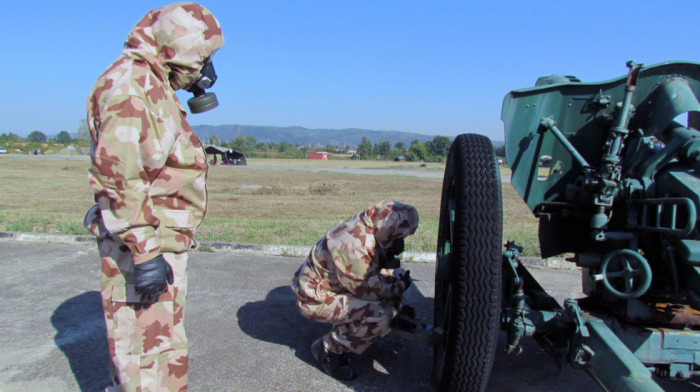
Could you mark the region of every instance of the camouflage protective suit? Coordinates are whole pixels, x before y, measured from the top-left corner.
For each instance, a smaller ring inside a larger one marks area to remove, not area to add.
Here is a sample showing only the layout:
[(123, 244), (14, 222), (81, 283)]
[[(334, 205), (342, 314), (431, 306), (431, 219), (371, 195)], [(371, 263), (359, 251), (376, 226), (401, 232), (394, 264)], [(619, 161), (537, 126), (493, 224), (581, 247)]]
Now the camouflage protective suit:
[[(114, 390), (145, 391), (186, 390), (188, 361), (187, 342), (183, 323), (187, 284), (187, 251), (196, 247), (194, 235), (205, 215), (207, 198), (205, 181), (208, 167), (202, 145), (185, 119), (186, 114), (174, 91), (178, 89), (187, 89), (200, 78), (200, 70), (223, 43), (223, 35), (218, 22), (208, 10), (195, 3), (177, 3), (149, 12), (128, 35), (122, 54), (98, 79), (87, 101), (88, 123), (92, 137), (91, 160), (88, 176), (97, 204), (86, 214), (85, 225), (97, 238), (102, 264), (102, 296), (107, 328)], [(134, 292), (134, 266), (152, 259), (161, 254), (173, 269), (174, 281), (154, 305), (141, 304), (139, 295)]]
[(304, 317), (316, 321), (332, 323), (332, 331), (323, 337), (324, 346), (330, 351), (339, 355), (348, 352), (362, 354), (379, 335), (388, 330), (395, 308), (407, 287), (404, 282), (379, 267), (379, 260), (395, 239), (404, 238), (414, 233), (418, 226), (419, 217), (415, 207), (394, 201), (380, 203), (345, 221), (327, 233), (312, 249), (307, 259), (296, 272), (292, 281), (292, 288), (296, 295), (298, 308)]

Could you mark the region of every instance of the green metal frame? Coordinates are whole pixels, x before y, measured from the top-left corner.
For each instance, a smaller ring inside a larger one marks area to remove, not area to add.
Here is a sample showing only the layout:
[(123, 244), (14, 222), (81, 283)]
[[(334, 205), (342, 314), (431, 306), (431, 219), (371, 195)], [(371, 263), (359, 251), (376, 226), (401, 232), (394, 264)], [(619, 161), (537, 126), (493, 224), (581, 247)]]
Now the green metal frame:
[[(511, 183), (540, 221), (540, 245), (543, 258), (573, 252), (575, 261), (582, 269), (584, 300), (567, 300), (563, 307), (553, 301), (519, 262), (520, 247), (510, 242), (504, 255), (502, 326), (508, 333), (508, 353), (519, 353), (521, 338), (532, 335), (548, 352), (586, 370), (608, 391), (660, 391), (649, 369), (662, 376), (686, 379), (697, 374), (700, 367), (700, 230), (697, 226), (700, 201), (700, 67), (698, 63), (675, 61), (645, 67), (629, 61), (629, 75), (597, 83), (582, 83), (573, 76), (554, 75), (540, 78), (535, 87), (511, 91), (504, 99), (502, 113), (506, 136), (506, 159), (512, 170)], [(686, 113), (688, 126), (674, 121)]]
[[(624, 104), (627, 76), (598, 83), (578, 83), (565, 79), (567, 83), (556, 83), (512, 91), (504, 98), (501, 118), (505, 125), (506, 157), (512, 172), (512, 184), (534, 212), (541, 203), (563, 200), (567, 183), (573, 183), (578, 169), (600, 165), (601, 161), (600, 151), (608, 135), (600, 130), (609, 127), (618, 108)], [(700, 91), (700, 64), (688, 62), (668, 62), (646, 67), (639, 73), (635, 92), (630, 104), (636, 108), (634, 117), (630, 122), (629, 129), (643, 129), (645, 136), (653, 136), (662, 132), (664, 127), (680, 114), (693, 111), (700, 112), (700, 106), (693, 91)], [(547, 179), (538, 178), (538, 162), (542, 156), (553, 156), (552, 170)]]
[(586, 370), (605, 390), (624, 392), (658, 392), (663, 391), (653, 379), (651, 373), (645, 364), (664, 364), (665, 375), (680, 378), (690, 378), (694, 366), (700, 365), (700, 345), (694, 332), (642, 327), (623, 328), (614, 317), (597, 316), (582, 310), (577, 300), (568, 299), (562, 308), (536, 281), (519, 260), (519, 252), (523, 249), (510, 242), (503, 261), (504, 288), (510, 291), (503, 307), (502, 327), (508, 334), (506, 351), (510, 354), (517, 354), (521, 352), (520, 342), (523, 337), (533, 337), (546, 351), (561, 361), (565, 360), (574, 366)]

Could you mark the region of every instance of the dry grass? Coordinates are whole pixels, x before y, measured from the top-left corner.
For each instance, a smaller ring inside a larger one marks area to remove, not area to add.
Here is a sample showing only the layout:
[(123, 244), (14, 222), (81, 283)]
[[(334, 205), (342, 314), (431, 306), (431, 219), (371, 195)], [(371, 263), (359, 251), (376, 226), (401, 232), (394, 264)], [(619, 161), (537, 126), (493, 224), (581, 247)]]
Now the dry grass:
[(337, 168), (350, 169), (381, 169), (404, 170), (428, 172), (444, 171), (444, 163), (397, 162), (393, 161), (359, 160), (355, 160), (344, 158), (329, 159), (325, 161), (302, 159), (271, 159), (249, 158), (247, 160), (249, 166), (277, 168), (283, 168), (291, 164), (297, 167), (317, 168), (321, 167), (339, 169)]
[(0, 210), (4, 213), (24, 213), (65, 214), (69, 215), (84, 214), (89, 207), (94, 204), (91, 190), (87, 180), (87, 173), (88, 163), (83, 161), (45, 159), (28, 156), (20, 158), (13, 156), (7, 156), (0, 160)]
[[(406, 242), (407, 250), (432, 252), (435, 248), (437, 233), (442, 180), (399, 176), (381, 176), (323, 172), (310, 172), (275, 169), (290, 166), (394, 169), (398, 166), (416, 170), (419, 164), (409, 163), (339, 160), (329, 161), (250, 159), (250, 165), (271, 167), (268, 169), (255, 169), (243, 167), (211, 167), (208, 178), (209, 206), (205, 221), (198, 233), (198, 239), (208, 241), (223, 241), (296, 245), (312, 245), (327, 231), (346, 218), (381, 200), (397, 200), (416, 206), (421, 216), (420, 230)], [(31, 157), (6, 156), (0, 158), (0, 230), (12, 231), (87, 234), (82, 227), (82, 216), (93, 203), (93, 196), (87, 182), (88, 161), (59, 160)], [(537, 254), (537, 222), (524, 203), (509, 184), (503, 184), (504, 214), (504, 240), (513, 239), (525, 246), (529, 254)], [(442, 167), (433, 163), (424, 170), (435, 170)]]
[(540, 255), (539, 244), (537, 235), (538, 231), (538, 220), (532, 213), (520, 196), (509, 183), (502, 183), (503, 207), (503, 218), (504, 222), (503, 241), (514, 241), (518, 244), (525, 247), (525, 255), (530, 256)]
[[(341, 173), (292, 171), (288, 170), (263, 170), (240, 167), (211, 167), (208, 184), (210, 205), (206, 220), (200, 232), (204, 238), (228, 241), (309, 245), (315, 243), (324, 233), (344, 219), (357, 213), (378, 201), (395, 199), (416, 206), (421, 214), (421, 228), (407, 244), (408, 249), (430, 250), (434, 247), (439, 205), (441, 180), (435, 179), (422, 179), (392, 176), (367, 176)], [(281, 166), (297, 165), (297, 161), (287, 163)]]

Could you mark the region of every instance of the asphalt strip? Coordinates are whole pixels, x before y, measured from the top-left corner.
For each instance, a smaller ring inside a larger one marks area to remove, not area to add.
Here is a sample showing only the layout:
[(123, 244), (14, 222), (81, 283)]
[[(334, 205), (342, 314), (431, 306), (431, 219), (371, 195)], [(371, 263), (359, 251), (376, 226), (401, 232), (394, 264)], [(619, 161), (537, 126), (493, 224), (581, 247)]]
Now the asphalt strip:
[[(305, 258), (309, 252), (312, 246), (290, 245), (258, 244), (226, 242), (200, 241), (198, 251), (208, 252), (227, 251), (249, 254), (294, 257)], [(0, 231), (0, 240), (5, 240), (44, 243), (77, 244), (95, 244), (95, 238), (90, 235), (77, 235), (46, 233), (32, 233)], [(577, 269), (578, 267), (562, 258), (555, 257), (546, 259), (535, 257), (521, 257), (520, 261), (526, 266), (534, 268), (557, 269)], [(435, 253), (405, 251), (402, 255), (402, 261), (410, 263), (434, 263), (436, 258)]]

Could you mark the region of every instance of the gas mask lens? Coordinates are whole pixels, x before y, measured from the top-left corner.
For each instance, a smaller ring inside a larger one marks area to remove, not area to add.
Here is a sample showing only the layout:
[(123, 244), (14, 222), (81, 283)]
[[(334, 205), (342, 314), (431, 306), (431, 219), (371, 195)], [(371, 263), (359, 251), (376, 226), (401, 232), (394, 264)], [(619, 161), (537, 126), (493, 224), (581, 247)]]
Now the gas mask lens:
[(216, 73), (214, 69), (213, 62), (208, 61), (202, 69), (201, 74), (201, 78), (196, 82), (196, 86), (204, 90), (212, 87), (216, 81), (217, 77)]
[(188, 90), (193, 93), (194, 97), (189, 99), (187, 102), (191, 112), (194, 114), (208, 111), (218, 106), (218, 101), (214, 93), (206, 93), (205, 89), (211, 88), (214, 84), (217, 78), (212, 61), (208, 61), (202, 69), (200, 79)]

